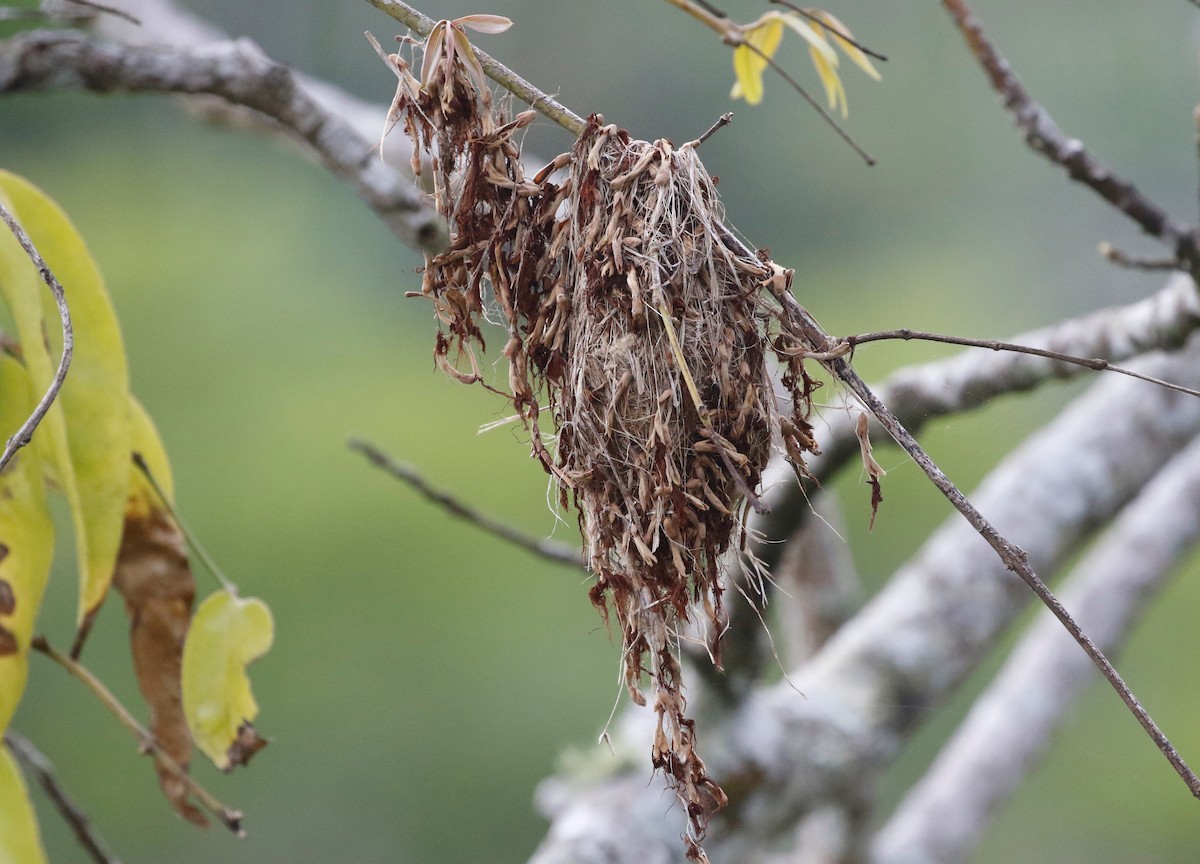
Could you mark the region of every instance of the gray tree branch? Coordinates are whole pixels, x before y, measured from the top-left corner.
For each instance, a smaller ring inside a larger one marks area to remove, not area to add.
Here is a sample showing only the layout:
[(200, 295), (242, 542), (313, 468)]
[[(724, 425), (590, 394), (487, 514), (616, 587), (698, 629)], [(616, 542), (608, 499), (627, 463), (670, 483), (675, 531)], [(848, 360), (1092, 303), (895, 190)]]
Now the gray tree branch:
[[(762, 850), (790, 834), (803, 816), (830, 805), (854, 811), (870, 800), (876, 780), (920, 722), (961, 684), (1031, 597), (1023, 584), (1007, 571), (972, 528), (953, 516), (906, 566), (788, 682), (758, 687), (726, 721), (714, 727), (698, 708), (707, 760), (732, 800), (725, 821), (715, 820), (707, 849), (715, 861), (763, 862)], [(1099, 524), (1112, 517), (1200, 431), (1200, 401), (1113, 376), (1100, 381), (1049, 424), (1010, 454), (971, 497), (1006, 536), (1021, 544), (1040, 573), (1054, 573)], [(683, 860), (676, 841), (683, 817), (664, 816), (670, 801), (658, 783), (647, 784), (642, 773), (618, 773), (601, 783), (583, 784), (565, 777), (546, 782), (538, 803), (553, 822), (548, 836), (532, 860), (537, 864), (587, 864)], [(1140, 370), (1194, 386), (1200, 382), (1200, 338), (1193, 338), (1182, 351), (1138, 362)], [(641, 726), (635, 715), (621, 727), (636, 738)], [(624, 741), (621, 753), (637, 746)]]
[[(1041, 615), (928, 770), (880, 832), (871, 860), (877, 864), (954, 864), (967, 860), (996, 811), (1035, 765), (1064, 721), (1068, 708), (1088, 684), (1097, 680), (1094, 669), (1050, 615)], [(1061, 595), (1091, 635), (1106, 651), (1117, 648), (1156, 591), (1175, 570), (1177, 562), (1200, 540), (1200, 439), (1196, 439), (1158, 473), (1151, 483), (1124, 508), (1114, 524), (1073, 570)]]
[(314, 152), (329, 171), (353, 188), (403, 242), (414, 248), (438, 248), (444, 240), (444, 225), (425, 195), (380, 160), (376, 146), (310, 94), (291, 69), (267, 57), (255, 43), (245, 39), (189, 47), (121, 44), (70, 31), (35, 31), (17, 35), (0, 44), (0, 93), (82, 89), (97, 92), (151, 92), (217, 96), (229, 103), (250, 109)]

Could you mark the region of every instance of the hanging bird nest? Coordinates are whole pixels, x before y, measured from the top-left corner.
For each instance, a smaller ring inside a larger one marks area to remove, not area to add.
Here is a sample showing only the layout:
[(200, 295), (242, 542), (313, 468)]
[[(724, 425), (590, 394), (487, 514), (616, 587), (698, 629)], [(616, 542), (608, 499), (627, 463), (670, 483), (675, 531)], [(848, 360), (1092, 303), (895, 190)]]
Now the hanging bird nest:
[[(562, 505), (576, 507), (589, 563), (596, 580), (590, 599), (621, 631), (625, 683), (635, 703), (651, 704), (659, 719), (651, 756), (687, 809), (689, 858), (706, 860), (698, 842), (726, 795), (705, 771), (684, 697), (677, 647), (685, 623), (702, 624), (713, 661), (719, 665), (723, 612), (722, 555), (744, 537), (743, 519), (775, 442), (802, 473), (804, 454), (817, 452), (808, 420), (814, 383), (804, 371), (801, 347), (779, 327), (778, 292), (787, 291), (791, 273), (749, 252), (729, 234), (716, 188), (692, 145), (640, 141), (593, 115), (572, 149), (532, 177), (526, 177), (514, 135), (533, 118), (530, 111), (509, 120), (473, 68), (466, 39), (451, 38), (457, 22), (442, 22), (446, 29), (419, 82), (396, 54), (385, 58), (401, 80), (389, 123), (402, 125), (415, 143), (414, 170), (421, 171), (420, 153), (432, 154), (435, 198), (450, 227), (451, 246), (426, 261), (422, 293), (433, 301), (440, 324), (435, 353), (439, 365), (458, 380), (483, 383), (477, 353), (485, 342), (478, 322), (486, 309), (497, 309), (507, 331), (508, 399), (531, 433), (533, 453), (556, 479)], [(768, 366), (769, 353), (777, 357), (777, 381)]]

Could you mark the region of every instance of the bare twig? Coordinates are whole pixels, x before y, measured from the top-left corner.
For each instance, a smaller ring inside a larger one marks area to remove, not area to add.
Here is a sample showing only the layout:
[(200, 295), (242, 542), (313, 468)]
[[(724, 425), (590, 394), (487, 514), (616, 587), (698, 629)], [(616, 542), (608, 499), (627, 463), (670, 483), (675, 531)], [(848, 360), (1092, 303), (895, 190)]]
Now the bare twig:
[(1008, 342), (976, 339), (899, 328), (894, 330), (881, 331), (851, 336), (844, 339), (852, 348), (872, 342), (888, 340), (920, 340), (1032, 355), (1097, 371), (1107, 371), (1125, 375), (1182, 393), (1200, 397), (1200, 391), (1170, 382), (1157, 379), (1124, 367), (1118, 366), (1103, 358), (1083, 358), (1056, 351)]
[[(156, 478), (140, 452), (133, 452), (132, 459), (134, 466), (140, 471), (154, 491), (160, 503), (175, 523), (188, 546), (218, 583), (221, 589), (235, 595), (238, 593), (236, 585), (223, 572), (215, 560), (184, 521)], [(77, 660), (79, 653), (73, 649), (71, 656)]]
[[(1084, 631), (1030, 565), (1026, 553), (999, 533), (938, 467), (897, 419), (843, 359), (829, 361), (827, 368), (853, 392), (942, 493), (995, 551), (1008, 569), (1020, 577), (1059, 621), (1092, 660), (1196, 798), (1200, 798), (1200, 780), (1183, 759), (1104, 654)], [(806, 336), (818, 349), (833, 342), (831, 338), (820, 341), (823, 331), (790, 295), (783, 295), (784, 304), (793, 311), (794, 321), (801, 322)]]
[(787, 83), (802, 97), (851, 149), (863, 159), (868, 166), (876, 165), (876, 160), (860, 146), (826, 109), (793, 78), (782, 66), (756, 46), (744, 40), (736, 44), (744, 45), (758, 55)]
[(707, 131), (706, 131), (698, 138), (689, 143), (694, 147), (699, 147), (720, 129), (729, 124), (734, 116), (732, 112), (726, 112), (717, 119)]
[(993, 88), (1003, 97), (1005, 106), (1014, 116), (1030, 147), (1067, 171), (1070, 178), (1087, 186), (1149, 234), (1165, 242), (1177, 259), (1186, 263), (1194, 273), (1200, 267), (1200, 252), (1195, 228), (1177, 222), (1154, 202), (1141, 193), (1133, 184), (1116, 175), (1088, 152), (1081, 141), (1064, 135), (1050, 114), (1028, 94), (1005, 59), (985, 35), (980, 22), (964, 0), (942, 0), (963, 34), (971, 51), (984, 70)]
[(1180, 269), (1180, 262), (1170, 259), (1156, 259), (1131, 256), (1123, 252), (1107, 242), (1101, 242), (1098, 247), (1099, 253), (1107, 260), (1116, 266), (1144, 271), (1171, 271)]
[(565, 544), (535, 538), (523, 531), (505, 523), (464, 503), (449, 493), (431, 486), (413, 467), (393, 459), (371, 443), (358, 439), (351, 439), (346, 443), (349, 448), (364, 455), (373, 464), (406, 483), (425, 498), (452, 514), (469, 522), (477, 527), (529, 552), (556, 563), (586, 569), (586, 561), (579, 550)]
[(700, 0), (665, 0), (671, 5), (683, 11), (710, 28), (721, 36), (723, 40), (730, 44), (735, 44), (740, 35), (740, 28), (729, 17), (726, 13)]
[(57, 778), (53, 763), (28, 739), (11, 728), (4, 733), (3, 741), (28, 773), (34, 776), (45, 793), (74, 834), (78, 843), (96, 864), (121, 864), (119, 859), (107, 852), (104, 844), (85, 813), (73, 802)]
[[(745, 39), (743, 29), (724, 14), (692, 0), (667, 0), (667, 2), (692, 16), (721, 36), (723, 42), (732, 47), (745, 47), (759, 56), (817, 112), (824, 122), (870, 166), (876, 165), (876, 160), (860, 147), (825, 108), (783, 68), (773, 58)], [(851, 39), (846, 40), (860, 48)], [(827, 27), (825, 22), (818, 22)]]
[[(125, 10), (93, 0), (42, 0), (42, 9), (54, 17), (68, 20), (85, 16), (92, 17), (97, 12), (114, 16), (122, 19), (137, 27), (141, 25), (140, 19)], [(78, 7), (82, 7), (77, 15), (71, 15)]]
[(152, 754), (160, 765), (187, 788), (189, 792), (214, 816), (238, 837), (245, 837), (242, 825), (243, 813), (226, 806), (200, 785), (161, 748), (155, 738), (107, 688), (101, 681), (82, 664), (54, 649), (43, 636), (34, 636), (29, 647), (48, 657), (82, 682), (101, 702), (133, 735), (144, 752)]
[(4, 468), (19, 449), (29, 443), (36, 428), (50, 408), (62, 387), (73, 355), (74, 339), (70, 314), (63, 287), (58, 281), (12, 213), (0, 203), (0, 217), (15, 237), (52, 293), (58, 308), (61, 322), (63, 342), (61, 358), (56, 372), (46, 392), (28, 419), (7, 441), (0, 459), (0, 471)]
[[(968, 411), (1002, 395), (1030, 390), (1052, 379), (1082, 374), (1083, 367), (1069, 365), (1028, 354), (968, 351), (954, 357), (901, 369), (875, 388), (878, 395), (912, 432), (935, 418)], [(1200, 297), (1191, 278), (1181, 274), (1171, 279), (1161, 291), (1135, 303), (1103, 309), (1041, 329), (1013, 336), (1011, 343), (1040, 347), (1071, 356), (1102, 357), (1111, 362), (1124, 361), (1151, 350), (1178, 348), (1200, 325)], [(810, 468), (820, 481), (830, 477), (858, 452), (853, 420), (842, 410), (825, 411), (822, 420), (827, 428), (822, 438), (822, 454), (814, 459)], [(802, 490), (788, 486), (770, 502), (778, 513), (791, 512), (803, 518), (805, 506)], [(784, 539), (776, 530), (766, 535), (773, 540)]]
[(819, 25), (823, 28), (828, 30), (838, 37), (856, 48), (863, 53), (878, 60), (886, 62), (888, 58), (884, 55), (869, 48), (841, 29), (833, 26), (827, 21), (813, 14), (809, 10), (802, 8), (787, 0), (770, 0), (771, 3), (782, 5)]
[[(1067, 708), (1095, 677), (1091, 665), (1069, 644), (1056, 621), (1044, 615), (1031, 627), (920, 782), (913, 787), (877, 837), (872, 862), (882, 864), (934, 859), (944, 864), (966, 861), (999, 807), (1027, 775), (1065, 719)], [(1102, 538), (1073, 569), (1062, 592), (1095, 639), (1108, 650), (1116, 648), (1155, 593), (1177, 568), (1177, 562), (1200, 538), (1200, 522), (1194, 517), (1200, 505), (1200, 441), (1195, 441), (1161, 469), (1144, 491), (1127, 505)]]

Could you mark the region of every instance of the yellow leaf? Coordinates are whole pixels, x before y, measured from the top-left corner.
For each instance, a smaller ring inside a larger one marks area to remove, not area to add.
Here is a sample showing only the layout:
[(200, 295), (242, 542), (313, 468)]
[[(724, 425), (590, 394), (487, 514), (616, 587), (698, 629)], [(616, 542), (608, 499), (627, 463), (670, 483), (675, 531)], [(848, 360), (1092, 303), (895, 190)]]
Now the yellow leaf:
[(6, 746), (0, 745), (0, 864), (45, 864), (45, 857), (39, 837), (36, 817), (30, 802), (25, 784), (13, 757)]
[[(45, 500), (41, 468), (36, 448), (26, 447), (18, 452), (0, 474), (0, 735), (6, 729), (20, 700), (27, 679), (29, 645), (50, 567), (53, 548), (53, 529)], [(12, 357), (0, 354), (0, 428), (13, 432), (26, 419), (36, 402), (28, 376), (23, 367)]]
[(268, 606), (256, 598), (241, 599), (231, 590), (221, 590), (210, 596), (201, 604), (192, 621), (183, 656), (183, 701), (185, 714), (196, 745), (221, 770), (230, 770), (234, 765), (243, 763), (265, 743), (254, 734), (252, 722), (259, 712), (244, 667), (265, 653), (273, 642), (273, 622)]
[(810, 56), (824, 88), (827, 98), (828, 107), (832, 110), (838, 110), (840, 104), (842, 117), (847, 117), (848, 110), (844, 86), (837, 71), (836, 64), (829, 64), (825, 56), (814, 49), (810, 46)]
[(767, 58), (773, 57), (781, 41), (784, 27), (777, 13), (767, 13), (757, 22), (747, 27), (743, 33), (747, 44), (738, 46), (734, 51), (734, 65), (736, 80), (731, 98), (744, 98), (749, 105), (761, 103), (763, 92), (763, 74), (768, 64)]
[[(75, 333), (74, 359), (59, 398), (34, 437), (43, 439), (49, 470), (68, 499), (75, 526), (80, 578), (78, 621), (82, 633), (108, 591), (120, 543), (129, 481), (129, 435), (128, 378), (123, 344), (113, 308), (95, 264), (76, 229), (58, 207), (39, 190), (15, 175), (0, 171), (0, 193), (67, 292)], [(0, 289), (14, 319), (34, 389), (43, 393), (53, 375), (60, 342), (58, 316), (50, 296), (27, 257), (7, 230), (0, 235)], [(55, 346), (53, 356), (46, 338)]]
[(853, 38), (853, 34), (840, 20), (830, 13), (817, 10), (814, 15), (826, 25), (827, 31), (841, 50), (858, 66), (867, 74), (876, 81), (881, 80), (881, 76), (865, 53), (844, 37)]

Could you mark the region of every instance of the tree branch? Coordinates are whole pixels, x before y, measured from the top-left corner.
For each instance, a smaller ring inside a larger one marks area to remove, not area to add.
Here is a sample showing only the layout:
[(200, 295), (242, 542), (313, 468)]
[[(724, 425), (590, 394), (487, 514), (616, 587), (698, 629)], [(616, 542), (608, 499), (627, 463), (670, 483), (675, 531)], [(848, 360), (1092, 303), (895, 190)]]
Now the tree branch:
[(34, 636), (29, 648), (44, 655), (81, 681), (136, 739), (144, 752), (152, 754), (159, 764), (184, 785), (191, 794), (213, 815), (238, 837), (245, 837), (242, 825), (243, 814), (225, 805), (192, 778), (183, 767), (163, 751), (155, 738), (89, 669), (79, 662), (63, 654), (51, 646), (43, 636)]
[(17, 35), (0, 44), (0, 93), (80, 89), (98, 92), (151, 92), (214, 96), (253, 110), (311, 149), (334, 175), (351, 186), (403, 242), (415, 248), (435, 249), (444, 244), (444, 225), (426, 196), (380, 161), (376, 147), (338, 116), (327, 110), (302, 87), (291, 69), (268, 58), (257, 45), (247, 39), (189, 47), (117, 44), (69, 31), (36, 31)]
[(943, 0), (943, 4), (950, 13), (994, 89), (1003, 97), (1005, 106), (1014, 117), (1028, 144), (1032, 149), (1066, 170), (1071, 179), (1086, 185), (1138, 225), (1148, 234), (1165, 242), (1179, 261), (1184, 262), (1194, 276), (1200, 268), (1200, 252), (1195, 228), (1179, 223), (1129, 182), (1115, 174), (1089, 153), (1081, 141), (1064, 135), (1050, 114), (1028, 94), (1005, 59), (985, 35), (981, 23), (964, 0)]
[[(1003, 561), (1006, 569), (1018, 575), (1067, 630), (1104, 676), (1195, 797), (1200, 799), (1200, 779), (1181, 756), (1102, 651), (1085, 632), (1038, 574), (1038, 568), (1031, 565), (1028, 553), (1010, 540), (1008, 532), (1001, 532), (956, 486), (933, 461), (898, 419), (886, 407), (844, 359), (838, 358), (823, 364), (851, 390), (900, 446)], [(820, 351), (828, 351), (834, 343), (790, 294), (783, 294), (780, 299), (793, 314), (792, 323), (804, 333), (808, 342)]]
[[(934, 419), (975, 409), (1003, 395), (1032, 390), (1051, 380), (1076, 378), (1087, 370), (1033, 355), (970, 350), (950, 358), (901, 369), (873, 389), (906, 427), (915, 432)], [(1200, 297), (1190, 277), (1180, 274), (1170, 279), (1162, 290), (1136, 303), (1106, 309), (1012, 337), (1012, 341), (1065, 354), (1124, 361), (1152, 350), (1177, 348), (1200, 324)], [(751, 551), (773, 571), (796, 528), (811, 517), (810, 498), (860, 452), (852, 413), (840, 406), (823, 411), (819, 422), (821, 451), (808, 465), (817, 482), (801, 485), (794, 482), (794, 471), (778, 457), (764, 473), (762, 497), (772, 512), (750, 518)], [(757, 678), (765, 651), (762, 630), (748, 611), (735, 606), (731, 613), (740, 617), (728, 636), (725, 664), (727, 676)], [(885, 434), (877, 425), (871, 435)]]
[(0, 456), (0, 471), (4, 468), (20, 448), (30, 443), (33, 433), (55, 400), (65, 380), (73, 354), (74, 338), (70, 314), (64, 290), (26, 233), (11, 212), (0, 203), (0, 218), (12, 233), (52, 293), (60, 315), (63, 343), (60, 362), (48, 388), (30, 416), (12, 436), (7, 439), (3, 452)]
[[(879, 834), (874, 847), (874, 864), (896, 864), (917, 860), (949, 864), (967, 860), (997, 810), (1039, 760), (1072, 703), (1095, 677), (1092, 668), (1065, 638), (1058, 623), (1043, 614), (1031, 628), (917, 786), (912, 789)], [(1179, 560), (1200, 538), (1200, 442), (1198, 438), (1166, 465), (1073, 570), (1062, 593), (1095, 640), (1107, 650), (1115, 649), (1163, 582), (1172, 575)]]
[[(735, 832), (715, 823), (707, 849), (714, 860), (759, 861), (762, 849), (787, 833), (808, 811), (835, 803), (855, 808), (871, 798), (874, 782), (929, 711), (943, 702), (984, 658), (996, 638), (1028, 603), (1029, 590), (1011, 575), (965, 521), (953, 517), (935, 533), (916, 556), (788, 682), (759, 687), (721, 728), (706, 727), (703, 742), (714, 776), (731, 795), (727, 818), (739, 826)], [(971, 497), (1006, 535), (1021, 543), (1038, 572), (1054, 573), (1096, 526), (1109, 518), (1200, 431), (1200, 401), (1113, 376), (1103, 379), (1006, 458)], [(534, 864), (638, 864), (647, 860), (680, 861), (676, 834), (682, 825), (662, 817), (669, 797), (634, 771), (588, 786), (577, 779), (548, 781), (539, 793), (540, 807), (553, 819), (549, 836), (533, 859)], [(1185, 350), (1139, 361), (1142, 372), (1200, 386), (1200, 338), (1193, 338)], [(641, 744), (619, 742), (620, 752)]]
[(586, 569), (587, 564), (582, 554), (577, 548), (547, 540), (540, 540), (477, 509), (465, 504), (451, 494), (431, 486), (415, 468), (393, 459), (381, 450), (368, 442), (358, 439), (352, 439), (346, 443), (350, 449), (362, 454), (374, 465), (407, 484), (428, 500), (453, 515), (465, 520), (480, 529), (516, 546), (554, 563), (565, 564), (581, 569)]
[[(951, 358), (900, 369), (875, 389), (881, 399), (910, 430), (917, 431), (930, 420), (975, 409), (1000, 396), (1032, 390), (1050, 380), (1073, 378), (1085, 373), (1085, 369), (1029, 354), (999, 353), (986, 350), (968, 350)], [(1012, 337), (1012, 342), (1068, 355), (1100, 358), (1116, 364), (1150, 351), (1179, 347), (1200, 325), (1200, 298), (1191, 279), (1182, 275), (1171, 278), (1162, 290), (1134, 304), (1112, 307)], [(812, 471), (822, 480), (829, 478), (859, 451), (853, 421), (841, 408), (823, 412), (822, 454), (813, 460)], [(802, 497), (797, 489), (780, 489), (784, 495), (793, 498)], [(790, 506), (776, 498), (769, 501), (773, 506)]]
[(3, 741), (28, 773), (36, 779), (51, 802), (71, 829), (79, 844), (96, 864), (120, 864), (120, 860), (105, 851), (105, 845), (92, 826), (88, 817), (71, 799), (58, 780), (52, 763), (31, 741), (10, 728), (3, 734)]
[(1012, 342), (977, 339), (901, 328), (892, 330), (872, 332), (845, 337), (844, 341), (853, 349), (860, 345), (889, 340), (913, 340), (980, 348), (992, 351), (1031, 355), (1093, 371), (1104, 371), (1125, 375), (1162, 387), (1190, 395), (1200, 397), (1200, 391), (1157, 379), (1114, 364), (1104, 358), (1086, 358)]

